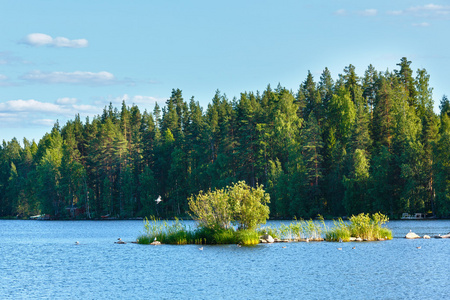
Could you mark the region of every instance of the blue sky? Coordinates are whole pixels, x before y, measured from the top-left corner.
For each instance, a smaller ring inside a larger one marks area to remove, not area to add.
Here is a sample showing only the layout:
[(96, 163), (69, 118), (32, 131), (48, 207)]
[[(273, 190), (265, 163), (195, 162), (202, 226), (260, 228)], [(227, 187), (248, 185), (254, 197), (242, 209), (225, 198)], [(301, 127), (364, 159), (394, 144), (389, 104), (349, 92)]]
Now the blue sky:
[(436, 113), (443, 94), (450, 94), (449, 77), (447, 73), (450, 68), (450, 1), (362, 1), (348, 0), (338, 1), (153, 1), (149, 0), (121, 1), (60, 1), (14, 1), (0, 0), (0, 92), (0, 140), (10, 141), (15, 136), (20, 142), (24, 138), (38, 140), (50, 130), (57, 118), (61, 125), (78, 113), (83, 118), (100, 114), (103, 108), (111, 102), (119, 108), (123, 99), (128, 105), (137, 104), (141, 110), (152, 110), (156, 101), (162, 106), (174, 87), (181, 89), (186, 102), (193, 96), (205, 109), (218, 89), (230, 99), (246, 91), (263, 91), (269, 83), (275, 87), (278, 83), (296, 92), (310, 70), (317, 82), (325, 66), (329, 68), (335, 80), (348, 64), (355, 65), (358, 76), (362, 76), (370, 63), (379, 71), (394, 70), (402, 57), (406, 56), (412, 62), (411, 69), (425, 68), (430, 75)]

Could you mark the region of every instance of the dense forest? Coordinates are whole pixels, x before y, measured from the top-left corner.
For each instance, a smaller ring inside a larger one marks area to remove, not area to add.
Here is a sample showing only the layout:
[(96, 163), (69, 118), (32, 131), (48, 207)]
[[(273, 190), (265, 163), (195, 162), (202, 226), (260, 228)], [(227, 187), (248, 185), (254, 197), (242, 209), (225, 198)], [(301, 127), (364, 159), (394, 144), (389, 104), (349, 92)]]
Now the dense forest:
[[(78, 115), (61, 127), (58, 122), (38, 143), (24, 139), (22, 144), (16, 139), (3, 142), (0, 148), (0, 217), (25, 217), (38, 214), (48, 214), (57, 218), (99, 218), (103, 216), (126, 218), (152, 215), (164, 218), (173, 216), (186, 217), (188, 209), (187, 199), (200, 191), (224, 187), (241, 180), (252, 186), (262, 185), (270, 195), (270, 218), (309, 218), (320, 214), (326, 217), (350, 215), (362, 212), (381, 212), (395, 219), (403, 213), (423, 212), (446, 218), (450, 215), (450, 103), (446, 95), (441, 98), (439, 116), (433, 110), (432, 90), (426, 69), (412, 70), (410, 61), (403, 57), (394, 71), (378, 72), (371, 64), (362, 77), (357, 76), (354, 65), (348, 65), (335, 81), (326, 67), (316, 82), (310, 71), (295, 93), (279, 85), (274, 89), (269, 86), (262, 92), (244, 92), (231, 100), (217, 91), (205, 111), (193, 97), (185, 102), (181, 90), (175, 88), (163, 107), (156, 104), (152, 112), (142, 111), (135, 105), (128, 107), (124, 101), (121, 108), (105, 107), (102, 114), (82, 122)], [(163, 200), (159, 205), (155, 201), (160, 194)]]

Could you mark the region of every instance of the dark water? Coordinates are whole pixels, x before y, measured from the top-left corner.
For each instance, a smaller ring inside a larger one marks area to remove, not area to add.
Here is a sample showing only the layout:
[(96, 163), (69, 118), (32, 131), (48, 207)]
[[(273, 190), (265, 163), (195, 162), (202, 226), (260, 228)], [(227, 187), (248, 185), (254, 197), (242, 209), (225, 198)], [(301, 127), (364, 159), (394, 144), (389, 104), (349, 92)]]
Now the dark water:
[[(450, 276), (450, 239), (408, 240), (402, 238), (411, 229), (420, 235), (447, 234), (450, 230), (450, 220), (418, 221), (392, 221), (387, 224), (394, 234), (394, 240), (381, 242), (339, 243), (322, 242), (310, 243), (266, 244), (253, 247), (221, 246), (205, 246), (201, 252), (196, 245), (175, 246), (169, 245), (153, 246), (128, 243), (124, 245), (114, 244), (119, 236), (125, 241), (134, 241), (143, 230), (143, 221), (32, 221), (0, 220), (0, 299), (30, 299), (41, 298), (64, 299), (107, 299), (126, 298), (141, 299), (145, 298), (170, 299), (404, 299), (408, 298), (431, 299), (448, 299)], [(278, 222), (271, 222), (269, 226), (278, 226)]]

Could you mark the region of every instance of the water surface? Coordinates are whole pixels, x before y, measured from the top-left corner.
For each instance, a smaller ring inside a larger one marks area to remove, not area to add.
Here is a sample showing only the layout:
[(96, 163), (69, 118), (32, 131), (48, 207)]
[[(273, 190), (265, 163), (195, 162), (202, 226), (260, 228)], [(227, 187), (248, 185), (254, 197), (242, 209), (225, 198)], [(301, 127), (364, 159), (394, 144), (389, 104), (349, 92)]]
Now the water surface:
[[(113, 243), (120, 237), (123, 241), (134, 241), (143, 230), (143, 221), (40, 221), (0, 220), (1, 241), (0, 246), (0, 294), (6, 299), (40, 298), (67, 299), (81, 298), (86, 299), (145, 298), (172, 299), (380, 299), (429, 298), (448, 298), (450, 239), (408, 240), (403, 238), (410, 229), (420, 235), (447, 234), (450, 230), (450, 220), (416, 221), (390, 221), (387, 226), (393, 231), (395, 237), (392, 241), (374, 242), (333, 243), (329, 242), (303, 243), (265, 244), (252, 247), (222, 246), (205, 246), (201, 252), (196, 245), (177, 246), (173, 245), (150, 246), (129, 243), (122, 245)], [(281, 222), (269, 222), (269, 226), (278, 226)]]

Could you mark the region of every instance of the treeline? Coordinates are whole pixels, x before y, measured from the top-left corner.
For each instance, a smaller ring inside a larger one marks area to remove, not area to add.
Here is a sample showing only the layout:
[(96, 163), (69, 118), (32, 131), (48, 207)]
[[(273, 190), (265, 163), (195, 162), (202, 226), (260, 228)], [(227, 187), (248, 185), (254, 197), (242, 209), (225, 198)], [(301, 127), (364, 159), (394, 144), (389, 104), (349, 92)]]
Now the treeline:
[[(205, 111), (194, 98), (184, 101), (181, 90), (175, 88), (162, 109), (157, 103), (152, 112), (141, 112), (137, 106), (106, 107), (102, 114), (83, 123), (78, 116), (61, 127), (58, 123), (36, 144), (25, 139), (22, 147), (16, 139), (3, 143), (0, 149), (0, 215), (23, 217), (43, 213), (61, 218), (76, 217), (98, 218), (102, 216), (127, 217), (156, 215), (160, 217), (187, 216), (189, 196), (198, 192), (228, 186), (241, 180), (254, 187), (262, 184), (271, 197), (270, 214), (271, 218), (312, 217), (317, 215), (334, 216), (380, 212), (395, 218), (404, 212), (428, 212), (440, 217), (450, 215), (450, 103), (446, 96), (441, 99), (439, 116), (433, 112), (432, 90), (425, 68), (413, 72), (407, 59), (402, 58), (395, 71), (378, 72), (371, 64), (361, 78), (356, 74), (354, 66), (349, 65), (335, 82), (326, 67), (317, 82), (309, 72), (296, 93), (279, 86), (273, 89), (269, 86), (262, 92), (246, 92), (230, 100), (218, 90)], [(163, 200), (159, 205), (154, 201), (160, 194)]]

